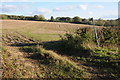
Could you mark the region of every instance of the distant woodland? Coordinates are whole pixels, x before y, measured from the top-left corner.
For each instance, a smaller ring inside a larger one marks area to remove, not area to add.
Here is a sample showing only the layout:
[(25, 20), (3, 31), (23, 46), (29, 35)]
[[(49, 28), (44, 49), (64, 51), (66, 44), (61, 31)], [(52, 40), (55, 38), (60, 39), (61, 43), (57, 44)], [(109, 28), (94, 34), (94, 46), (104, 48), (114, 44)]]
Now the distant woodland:
[[(21, 20), (26, 20), (37, 21), (41, 21), (56, 22), (63, 22), (72, 23), (81, 24), (85, 24), (92, 25), (93, 23), (93, 18), (85, 19), (86, 18), (81, 18), (78, 16), (72, 17), (74, 18), (68, 17), (58, 17), (54, 18), (52, 15), (50, 19), (44, 19), (46, 18), (42, 15), (27, 16), (21, 16), (13, 15), (9, 15), (1, 14), (0, 17), (0, 19), (6, 19)], [(118, 26), (118, 22), (120, 22), (120, 17), (119, 19), (111, 20), (106, 20), (99, 18), (101, 19), (94, 19), (94, 24), (98, 26), (108, 26), (113, 27)]]

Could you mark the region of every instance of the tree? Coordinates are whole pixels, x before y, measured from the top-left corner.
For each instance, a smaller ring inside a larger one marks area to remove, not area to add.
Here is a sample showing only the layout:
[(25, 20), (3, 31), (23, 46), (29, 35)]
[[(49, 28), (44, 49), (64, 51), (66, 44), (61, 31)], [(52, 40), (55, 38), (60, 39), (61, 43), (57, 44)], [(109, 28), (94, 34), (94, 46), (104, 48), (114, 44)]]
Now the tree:
[(87, 24), (88, 24), (89, 20), (87, 19), (82, 19), (82, 23)]
[(52, 15), (50, 21), (53, 22), (55, 21), (53, 16)]
[(34, 15), (34, 20), (38, 20), (36, 21), (40, 20), (40, 19), (38, 15)]
[(9, 18), (5, 15), (0, 15), (0, 19), (7, 19)]
[(68, 17), (66, 17), (66, 22), (72, 22), (72, 18)]
[(105, 22), (103, 19), (100, 19), (96, 20), (96, 25), (101, 26), (102, 26), (106, 23)]
[(82, 21), (83, 20), (79, 17), (77, 16), (73, 18), (73, 22), (76, 22), (77, 23)]
[(21, 18), (20, 16), (21, 20), (25, 20), (25, 16), (21, 16)]
[(60, 21), (60, 17), (58, 17), (54, 20), (59, 21)]
[(45, 17), (43, 15), (39, 15), (39, 17), (41, 21), (45, 21)]
[(45, 19), (43, 15), (34, 15), (34, 20), (40, 21), (44, 21)]

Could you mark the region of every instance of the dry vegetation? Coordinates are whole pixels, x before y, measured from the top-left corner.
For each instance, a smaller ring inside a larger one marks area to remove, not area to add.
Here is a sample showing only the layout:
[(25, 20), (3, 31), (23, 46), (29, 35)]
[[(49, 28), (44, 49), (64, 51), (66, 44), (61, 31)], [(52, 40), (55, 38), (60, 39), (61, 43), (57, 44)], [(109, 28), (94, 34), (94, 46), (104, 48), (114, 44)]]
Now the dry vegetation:
[(68, 23), (52, 22), (46, 22), (34, 21), (30, 21), (14, 20), (3, 20), (2, 22), (3, 32), (10, 32), (8, 33), (16, 32), (14, 31), (21, 33), (19, 34), (25, 35), (25, 36), (34, 38), (38, 40), (46, 41), (55, 40), (59, 40), (60, 38), (59, 39), (59, 34), (65, 34), (67, 32), (71, 32), (78, 28), (83, 27), (90, 27), (89, 25), (73, 24)]
[[(92, 55), (92, 57), (88, 56), (90, 55), (84, 57), (85, 54), (86, 56), (86, 53), (82, 53), (74, 52), (73, 55), (77, 54), (78, 53), (79, 55), (83, 55), (82, 57), (76, 56), (67, 55), (67, 52), (63, 53), (59, 52), (59, 50), (51, 49), (53, 48), (64, 47), (60, 45), (56, 45), (56, 41), (60, 39), (59, 35), (63, 35), (67, 32), (71, 32), (70, 33), (79, 28), (86, 27), (93, 27), (89, 25), (75, 24), (68, 23), (50, 22), (31, 21), (13, 20), (3, 20), (2, 23), (2, 39), (3, 44), (2, 49), (3, 73), (3, 77), (6, 78), (61, 78), (59, 79), (68, 78), (96, 78), (100, 79), (105, 78), (119, 77), (119, 71), (112, 71), (111, 68), (107, 69), (106, 68), (104, 69), (100, 67), (99, 68), (94, 66), (95, 65), (99, 65), (96, 63), (101, 61), (102, 61), (106, 64), (108, 64), (106, 61), (102, 60), (102, 57), (106, 56), (112, 60), (112, 58), (115, 60), (119, 62), (119, 58), (120, 56), (116, 57), (117, 56), (112, 53), (112, 57), (108, 54), (105, 53), (101, 54), (101, 49), (104, 53), (106, 50), (100, 48), (95, 52), (99, 54)], [(85, 44), (91, 48), (95, 46), (91, 43), (92, 44)], [(89, 64), (93, 61), (94, 64), (94, 59), (96, 62), (94, 65)], [(70, 49), (69, 51), (73, 52)], [(118, 63), (116, 62), (115, 66)]]

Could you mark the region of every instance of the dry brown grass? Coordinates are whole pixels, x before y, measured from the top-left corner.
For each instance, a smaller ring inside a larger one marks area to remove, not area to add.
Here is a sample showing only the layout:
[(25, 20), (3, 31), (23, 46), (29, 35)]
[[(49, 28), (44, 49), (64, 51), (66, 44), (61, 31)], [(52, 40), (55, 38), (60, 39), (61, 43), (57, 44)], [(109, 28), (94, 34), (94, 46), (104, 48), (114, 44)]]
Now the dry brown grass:
[(38, 40), (46, 41), (53, 40), (57, 40), (61, 39), (59, 38), (59, 34), (62, 35), (66, 33), (67, 32), (72, 32), (79, 28), (86, 27), (93, 27), (89, 25), (77, 24), (68, 23), (58, 22), (47, 22), (37, 21), (33, 21), (17, 20), (2, 20), (2, 29), (4, 34), (4, 32), (6, 33), (7, 31), (7, 34), (13, 33), (16, 32), (16, 31), (25, 36), (32, 37)]
[(45, 28), (52, 29), (50, 28), (54, 29), (58, 29), (60, 26), (60, 28), (64, 28), (66, 25), (67, 28), (71, 28), (71, 27), (75, 28), (84, 27), (92, 27), (88, 25), (78, 24), (67, 23), (55, 22), (49, 22), (35, 21), (31, 21), (17, 20), (2, 20), (2, 25), (3, 29), (7, 29), (11, 28), (9, 29), (13, 28), (11, 29), (16, 28), (30, 27), (36, 27), (41, 28), (39, 27)]

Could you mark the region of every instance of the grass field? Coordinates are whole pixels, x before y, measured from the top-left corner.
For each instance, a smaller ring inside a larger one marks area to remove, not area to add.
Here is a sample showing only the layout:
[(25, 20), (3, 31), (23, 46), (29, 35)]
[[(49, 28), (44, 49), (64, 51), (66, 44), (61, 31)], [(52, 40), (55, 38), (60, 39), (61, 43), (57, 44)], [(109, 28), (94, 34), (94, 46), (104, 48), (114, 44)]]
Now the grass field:
[(66, 33), (67, 32), (73, 32), (75, 29), (83, 27), (92, 27), (88, 25), (76, 24), (65, 23), (55, 22), (44, 22), (34, 21), (30, 21), (14, 20), (3, 20), (2, 23), (3, 33), (5, 32), (12, 33), (17, 32), (28, 37), (30, 37), (38, 40), (45, 41), (59, 40), (60, 39), (59, 35), (62, 35)]
[[(73, 51), (69, 50), (65, 52), (61, 51), (58, 51), (65, 46), (59, 45), (60, 36), (58, 35), (64, 35), (64, 34), (69, 32), (70, 33), (74, 32), (76, 29), (86, 27), (92, 27), (91, 25), (77, 24), (66, 23), (54, 22), (49, 22), (33, 21), (13, 20), (3, 20), (2, 23), (2, 40), (3, 44), (2, 48), (3, 72), (3, 78), (61, 78), (59, 79), (68, 78), (72, 78), (97, 79), (118, 78), (120, 75), (120, 67), (119, 69), (120, 61), (120, 56), (117, 51), (119, 50), (111, 50), (102, 48), (98, 48), (93, 51), (89, 52), (88, 53), (89, 50), (86, 52)], [(91, 48), (96, 46), (93, 45), (95, 44), (90, 43), (86, 43), (87, 46), (88, 44)], [(67, 54), (71, 51), (72, 55)]]

